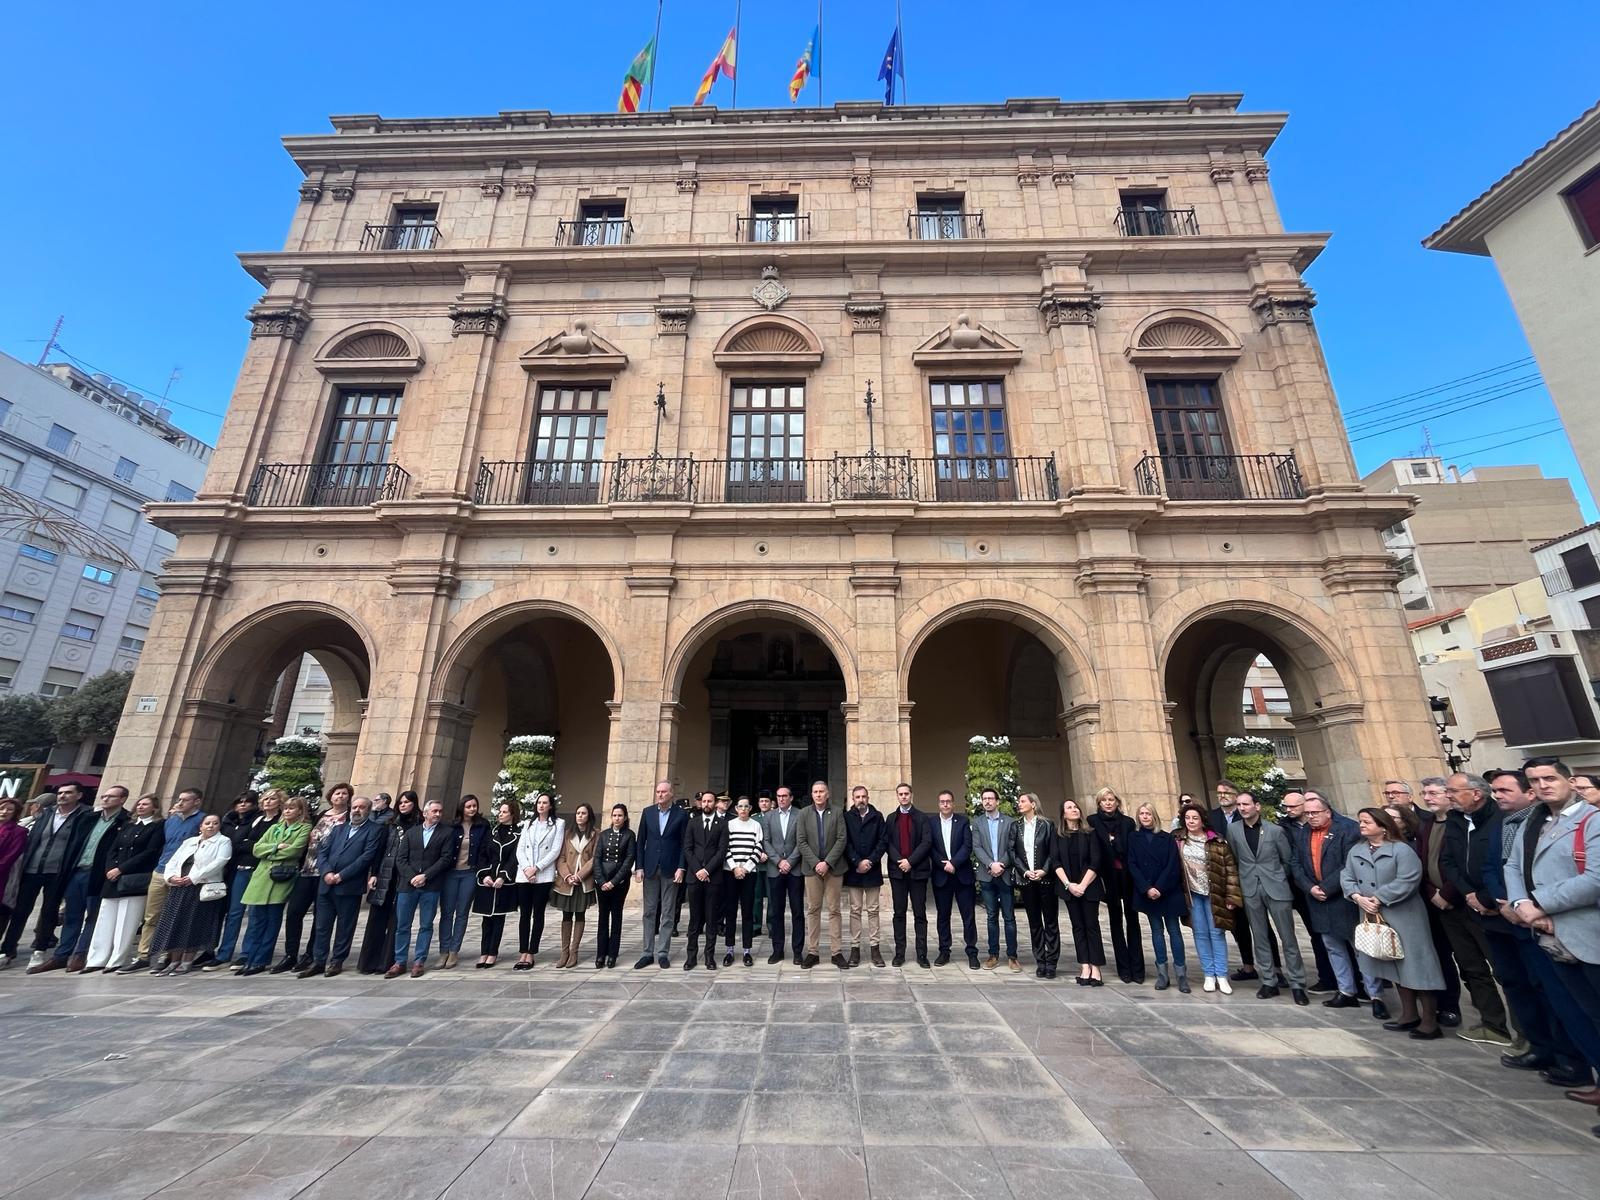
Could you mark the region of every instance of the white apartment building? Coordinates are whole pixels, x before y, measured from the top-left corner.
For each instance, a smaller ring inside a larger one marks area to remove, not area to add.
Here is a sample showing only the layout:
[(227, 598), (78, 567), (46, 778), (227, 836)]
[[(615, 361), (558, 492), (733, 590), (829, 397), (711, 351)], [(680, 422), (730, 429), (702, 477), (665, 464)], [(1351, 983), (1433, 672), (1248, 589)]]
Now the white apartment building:
[[(124, 560), (81, 554), (80, 548), (29, 530), (14, 501), (0, 492), (0, 512), (13, 518), (0, 544), (0, 690), (60, 697), (76, 690), (85, 680), (108, 671), (133, 671), (144, 647), (159, 596), (157, 576), (177, 539), (147, 522), (140, 511), (146, 502), (188, 500), (200, 486), (213, 448), (174, 425), (171, 411), (101, 375), (89, 375), (65, 363), (36, 368), (0, 353), (0, 487), (26, 500), (38, 501), (115, 548)], [(108, 744), (58, 745), (50, 763), (58, 771), (97, 775), (109, 748)]]

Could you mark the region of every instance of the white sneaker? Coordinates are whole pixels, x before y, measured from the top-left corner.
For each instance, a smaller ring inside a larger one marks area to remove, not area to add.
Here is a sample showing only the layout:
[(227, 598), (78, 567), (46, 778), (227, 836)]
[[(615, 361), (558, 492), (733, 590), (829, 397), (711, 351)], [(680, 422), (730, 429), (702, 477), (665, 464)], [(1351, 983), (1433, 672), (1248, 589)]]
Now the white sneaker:
[(36, 950), (31, 953), (29, 964), (29, 969), (41, 965), (45, 962), (49, 952), (40, 950)]
[(1203, 991), (1208, 992), (1213, 992), (1217, 990), (1217, 982), (1215, 977), (1208, 975), (1204, 977)]
[(1218, 977), (1217, 982), (1218, 989), (1222, 994), (1227, 995), (1233, 994), (1233, 989), (1227, 975)]
[(9, 956), (0, 955), (0, 969), (6, 969), (13, 965), (14, 959), (13, 957)]

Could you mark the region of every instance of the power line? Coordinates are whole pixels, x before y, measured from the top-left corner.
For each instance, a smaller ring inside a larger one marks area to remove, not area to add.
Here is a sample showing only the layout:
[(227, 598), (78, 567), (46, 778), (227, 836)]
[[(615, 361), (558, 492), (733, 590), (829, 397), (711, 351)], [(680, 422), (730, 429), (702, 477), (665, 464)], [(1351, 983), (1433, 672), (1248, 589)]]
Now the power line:
[(1396, 404), (1425, 397), (1461, 385), (1476, 382), (1493, 375), (1530, 364), (1535, 360), (1531, 356), (1505, 363), (1471, 374), (1385, 400), (1347, 410), (1344, 415), (1348, 418)]
[[(1456, 445), (1470, 441), (1477, 441), (1493, 437), (1501, 434), (1512, 433), (1525, 430), (1529, 428), (1525, 423), (1499, 430), (1489, 431), (1484, 431), (1478, 434), (1449, 441), (1435, 444), (1435, 449)], [(1543, 422), (1536, 422), (1535, 425), (1550, 424), (1560, 425), (1560, 418), (1552, 418)]]
[[(1399, 413), (1390, 418), (1378, 418), (1354, 427), (1352, 441), (1405, 428), (1411, 425), (1479, 407), (1524, 392), (1540, 389), (1544, 386), (1542, 380), (1522, 381), (1513, 380), (1487, 395), (1483, 392), (1465, 394), (1459, 399), (1474, 401), (1470, 403), (1458, 403), (1454, 400), (1438, 406), (1407, 413)], [(1519, 387), (1510, 386), (1519, 382), (1523, 384)]]
[[(1506, 442), (1500, 443), (1501, 446), (1508, 446), (1555, 435), (1555, 434), (1564, 433), (1564, 429), (1548, 430), (1543, 433), (1529, 435), (1525, 437), (1511, 440)], [(1466, 469), (1470, 469), (1472, 465), (1469, 462)], [(1473, 451), (1469, 453), (1477, 453), (1482, 451)]]
[[(117, 382), (145, 394), (157, 393), (162, 390), (135, 384), (68, 352), (57, 342), (54, 347), (55, 352), (70, 360), (76, 365), (92, 372), (105, 375)], [(162, 403), (168, 406), (175, 406), (221, 419), (226, 414), (164, 397)]]
[(1510, 387), (1526, 384), (1536, 386), (1542, 385), (1542, 377), (1536, 372), (1493, 382), (1482, 388), (1434, 398), (1417, 406), (1402, 406), (1395, 410), (1355, 420), (1349, 427), (1358, 431), (1403, 418), (1421, 418), (1437, 413), (1446, 413), (1459, 403), (1499, 392)]
[(1447, 409), (1442, 412), (1433, 414), (1414, 414), (1392, 425), (1366, 431), (1350, 438), (1354, 442), (1366, 440), (1405, 429), (1427, 416), (1449, 415), (1483, 406), (1520, 393), (1535, 390), (1543, 386), (1542, 381), (1499, 393), (1474, 402)]

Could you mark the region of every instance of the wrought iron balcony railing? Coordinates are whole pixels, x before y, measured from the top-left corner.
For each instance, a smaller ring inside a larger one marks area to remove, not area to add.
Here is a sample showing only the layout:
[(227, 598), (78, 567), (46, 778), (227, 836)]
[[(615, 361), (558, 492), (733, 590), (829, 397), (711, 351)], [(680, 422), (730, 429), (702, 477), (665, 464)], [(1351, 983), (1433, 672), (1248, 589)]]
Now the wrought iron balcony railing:
[(1199, 231), (1194, 208), (1178, 209), (1121, 209), (1116, 213), (1116, 227), (1122, 236), (1139, 237), (1184, 235), (1189, 236), (1199, 235)]
[(907, 217), (909, 235), (914, 240), (947, 240), (980, 239), (986, 236), (982, 211), (958, 212), (914, 210)]
[(1289, 453), (1248, 455), (1146, 455), (1135, 467), (1137, 487), (1143, 495), (1164, 495), (1173, 500), (1287, 500), (1305, 498), (1305, 489), (1294, 455)]
[(432, 249), (442, 244), (442, 234), (437, 224), (419, 224), (379, 225), (369, 224), (365, 225), (360, 245), (362, 250), (408, 251)]
[(396, 464), (258, 463), (246, 500), (250, 506), (284, 508), (363, 507), (380, 501), (403, 499), (410, 483), (410, 475)]
[(602, 246), (623, 245), (631, 243), (633, 236), (632, 221), (624, 217), (594, 217), (567, 221), (559, 221), (556, 244), (570, 246)]
[(674, 501), (699, 504), (776, 504), (887, 500), (960, 503), (1055, 501), (1062, 495), (1055, 456), (928, 457), (874, 453), (817, 459), (796, 458), (741, 460), (648, 456), (578, 464), (501, 460), (481, 462), (474, 495), (479, 506), (600, 504)]
[(786, 214), (771, 214), (736, 218), (738, 240), (756, 243), (785, 243), (809, 240), (809, 214)]

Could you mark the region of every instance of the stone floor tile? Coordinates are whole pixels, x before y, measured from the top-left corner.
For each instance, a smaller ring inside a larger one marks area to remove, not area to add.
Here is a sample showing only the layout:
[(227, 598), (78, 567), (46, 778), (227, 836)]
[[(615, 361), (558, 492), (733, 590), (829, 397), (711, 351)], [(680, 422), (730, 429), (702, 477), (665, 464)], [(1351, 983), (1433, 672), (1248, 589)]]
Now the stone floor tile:
[(913, 1090), (928, 1094), (941, 1094), (955, 1091), (957, 1086), (950, 1061), (936, 1054), (898, 1056), (857, 1053), (851, 1056), (854, 1089), (861, 1093), (896, 1093)]
[(619, 1141), (668, 1142), (737, 1143), (749, 1096), (741, 1092), (685, 1091), (655, 1089), (644, 1093), (619, 1135)]
[(149, 1127), (156, 1132), (228, 1132), (254, 1134), (276, 1127), (286, 1114), (294, 1111), (305, 1103), (307, 1092), (306, 1085), (249, 1083), (213, 1095)]
[[(1002, 1151), (995, 1155), (1011, 1194), (1019, 1200), (1134, 1200), (1149, 1200), (1153, 1193), (1121, 1155), (1112, 1150), (1069, 1149), (1039, 1144), (1026, 1154), (1008, 1154)], [(1190, 1192), (1181, 1199), (1190, 1200), (1198, 1193)]]
[[(1354, 1079), (1393, 1099), (1416, 1100), (1456, 1094), (1466, 1090), (1460, 1083), (1433, 1070), (1425, 1064), (1412, 1061), (1405, 1064), (1403, 1069), (1398, 1069), (1395, 1060), (1372, 1058), (1331, 1060), (1318, 1066)], [(1502, 1074), (1512, 1074), (1501, 1067)]]
[(806, 1093), (794, 1094), (762, 1094), (752, 1099), (747, 1108), (739, 1141), (746, 1144), (859, 1145), (862, 1139), (861, 1122), (855, 1094), (847, 1092), (841, 1094)]
[(726, 1196), (739, 1149), (735, 1144), (716, 1144), (703, 1141), (673, 1141), (662, 1143), (620, 1142), (611, 1150), (583, 1200), (701, 1200)]
[[(850, 1041), (846, 1028), (841, 1024), (832, 1024), (803, 1022), (791, 1023), (772, 1023), (767, 1026), (763, 1049), (766, 1054), (795, 1052), (812, 1053), (843, 1053), (850, 1049)], [(774, 1016), (773, 1021), (782, 1020)]]
[(43, 1124), (93, 1128), (143, 1129), (229, 1090), (229, 1081), (157, 1081), (132, 1086), (132, 1090), (120, 1087), (70, 1109), (58, 1110), (44, 1119)]
[(872, 1200), (949, 1200), (956, 1197), (982, 1197), (986, 1200), (1008, 1196), (1010, 1192), (994, 1156), (982, 1148), (945, 1144), (927, 1144), (912, 1146), (869, 1145), (866, 1150), (868, 1181)]
[(766, 1054), (759, 1057), (754, 1087), (757, 1093), (774, 1092), (802, 1093), (813, 1092), (837, 1093), (853, 1091), (852, 1057), (842, 1054), (788, 1054), (780, 1055)]
[(286, 1115), (283, 1122), (285, 1129), (321, 1129), (331, 1118), (338, 1133), (362, 1137), (375, 1136), (393, 1127), (402, 1128), (419, 1117), (436, 1089), (418, 1087), (347, 1085), (323, 1090), (308, 1090), (306, 1102)]
[[(38, 1136), (24, 1129), (0, 1137), (0, 1197), (28, 1185), (50, 1173), (58, 1171), (106, 1148), (126, 1144), (126, 1131), (85, 1129), (76, 1131), (69, 1137)], [(0, 1113), (5, 1112), (3, 1094), (0, 1094)]]
[(639, 1091), (546, 1088), (524, 1106), (500, 1132), (500, 1137), (590, 1141), (608, 1143), (616, 1140), (642, 1095)]
[(1174, 1094), (1188, 1098), (1221, 1098), (1228, 1099), (1274, 1097), (1280, 1094), (1274, 1087), (1225, 1059), (1188, 1057), (1177, 1058), (1138, 1056), (1137, 1061), (1142, 1071)]
[(939, 1053), (939, 1049), (927, 1028), (907, 1023), (900, 1025), (847, 1025), (847, 1031), (851, 1052), (877, 1055), (929, 1055)]
[(852, 1024), (869, 1025), (889, 1025), (918, 1020), (919, 1016), (915, 1002), (884, 1000), (859, 1000), (851, 999), (845, 1003), (845, 1019)]
[[(580, 1200), (589, 1189), (610, 1148), (604, 1145), (572, 1140), (496, 1140), (469, 1162), (441, 1194), (448, 1200)], [(392, 1193), (387, 1197), (375, 1194), (373, 1200), (395, 1200)]]
[[(1064, 1096), (968, 1095), (966, 1101), (984, 1141), (991, 1147), (1027, 1147), (1039, 1145), (1042, 1132), (1048, 1144), (1056, 1147), (1106, 1149), (1109, 1144), (1078, 1105)], [(997, 1155), (1004, 1155), (1007, 1151), (996, 1149)]]
[(420, 1200), (438, 1198), (491, 1144), (489, 1137), (448, 1137), (434, 1136), (430, 1134), (408, 1134), (372, 1138), (298, 1194), (297, 1200)]
[(1287, 1028), (1269, 1027), (1266, 1031), (1277, 1040), (1287, 1043), (1292, 1049), (1313, 1057), (1328, 1059), (1374, 1057), (1382, 1055), (1382, 1051), (1366, 1038), (1344, 1029)]
[(601, 1027), (599, 1022), (544, 1019), (524, 1023), (504, 1035), (496, 1044), (511, 1049), (573, 1051), (586, 1047)]
[(1192, 1056), (1202, 1052), (1202, 1045), (1189, 1033), (1163, 1026), (1159, 1027), (1117, 1027), (1104, 1029), (1106, 1037), (1120, 1049), (1129, 1054), (1143, 1056)]
[(141, 1200), (230, 1150), (244, 1140), (239, 1134), (163, 1134), (160, 1154), (129, 1156), (127, 1131), (121, 1131), (114, 1142), (74, 1160), (70, 1150), (63, 1154), (63, 1166), (51, 1173), (36, 1176), (31, 1182), (9, 1191), (0, 1183), (0, 1192), (9, 1200), (62, 1200), (67, 1197), (93, 1198), (97, 1200)]
[(1285, 1150), (1338, 1151), (1359, 1149), (1357, 1142), (1338, 1128), (1331, 1117), (1322, 1120), (1322, 1104), (1304, 1104), (1284, 1099), (1269, 1101), (1188, 1100), (1189, 1106), (1223, 1132), (1234, 1143), (1244, 1150)]
[[(1552, 1193), (1542, 1188), (1530, 1194), (1549, 1196), (1558, 1195), (1580, 1196), (1593, 1189), (1595, 1178), (1595, 1158), (1591, 1153), (1576, 1155), (1522, 1154), (1511, 1156), (1518, 1164), (1535, 1171), (1541, 1176), (1552, 1181), (1561, 1189), (1562, 1193)], [(1403, 1168), (1409, 1170), (1402, 1161)]]
[(1583, 1148), (1592, 1152), (1600, 1150), (1600, 1141), (1593, 1138), (1592, 1130), (1600, 1121), (1600, 1111), (1594, 1107), (1573, 1102), (1551, 1089), (1558, 1098), (1535, 1101), (1518, 1101), (1509, 1111), (1520, 1113), (1530, 1113), (1542, 1121), (1548, 1131), (1565, 1130), (1578, 1134)]
[(1050, 1073), (1034, 1057), (984, 1058), (972, 1056), (957, 1056), (947, 1060), (955, 1089), (965, 1093), (1040, 1096), (1058, 1095), (1063, 1089)]
[(497, 1048), (463, 1062), (444, 1082), (448, 1085), (475, 1085), (487, 1088), (510, 1087), (540, 1088), (548, 1084), (574, 1054), (557, 1051), (538, 1051)]
[(1195, 1043), (1190, 1053), (1241, 1059), (1249, 1057), (1291, 1057), (1303, 1054), (1288, 1042), (1259, 1031), (1245, 1027), (1195, 1029), (1190, 1035)]
[[(1398, 1167), (1378, 1155), (1332, 1152), (1257, 1151), (1251, 1156), (1303, 1200), (1350, 1200), (1353, 1196), (1373, 1200), (1466, 1200), (1460, 1194), (1436, 1191), (1423, 1185)], [(1486, 1197), (1494, 1194), (1485, 1192), (1477, 1195)]]
[(823, 1145), (777, 1145), (748, 1144), (740, 1146), (726, 1200), (869, 1200), (865, 1153), (857, 1146)]
[(1232, 1060), (1233, 1065), (1268, 1084), (1284, 1095), (1296, 1099), (1370, 1099), (1381, 1094), (1376, 1088), (1326, 1063), (1306, 1057), (1292, 1057), (1288, 1058), (1240, 1056)]
[[(494, 1136), (540, 1094), (540, 1088), (502, 1087), (496, 1088), (455, 1086), (428, 1089), (432, 1094), (425, 1102), (420, 1128), (443, 1134)], [(401, 1126), (391, 1125), (384, 1133), (393, 1135), (401, 1131)]]
[(759, 1054), (709, 1050), (681, 1049), (669, 1054), (654, 1079), (655, 1086), (669, 1088), (731, 1090), (749, 1090), (753, 1088), (760, 1058)]
[(1187, 1107), (1149, 1101), (1133, 1104), (1109, 1103), (1079, 1098), (1084, 1112), (1115, 1149), (1183, 1149), (1204, 1150), (1236, 1148), (1233, 1142), (1204, 1116)]
[(324, 1136), (289, 1134), (260, 1134), (241, 1142), (156, 1193), (163, 1200), (214, 1200), (224, 1194), (231, 1200), (290, 1200), (355, 1152), (367, 1139), (357, 1136)]
[(861, 1100), (861, 1136), (867, 1146), (917, 1146), (940, 1147), (969, 1146), (978, 1140), (973, 1133), (973, 1117), (961, 1095), (953, 1094), (932, 1098), (917, 1091), (863, 1096)]
[(615, 1019), (603, 1025), (585, 1044), (586, 1049), (611, 1048), (629, 1050), (670, 1050), (684, 1034), (687, 1024), (663, 1021), (639, 1021)]
[[(1551, 1123), (1531, 1109), (1500, 1103), (1482, 1103), (1451, 1095), (1433, 1112), (1439, 1122), (1463, 1134), (1465, 1143), (1484, 1150), (1502, 1153), (1551, 1153), (1600, 1150), (1600, 1143), (1591, 1134)], [(1600, 1122), (1600, 1110), (1582, 1105), (1589, 1110), (1579, 1116), (1591, 1127)], [(1578, 1104), (1559, 1097), (1565, 1103), (1576, 1109)]]
[(1407, 1112), (1403, 1119), (1398, 1119), (1392, 1106), (1358, 1101), (1321, 1101), (1316, 1106), (1317, 1115), (1323, 1121), (1362, 1149), (1384, 1151), (1408, 1151), (1462, 1149), (1463, 1137), (1453, 1129), (1415, 1110)]
[[(475, 1051), (512, 1039), (513, 1035), (527, 1027), (527, 1022), (511, 1017), (479, 1018), (441, 1020), (411, 1040), (411, 1049), (463, 1049)], [(585, 1022), (575, 1022), (575, 1031)]]
[(1170, 1093), (1139, 1070), (1136, 1061), (1128, 1057), (1115, 1057), (1041, 1056), (1037, 1061), (1070, 1096), (1081, 1101), (1103, 1100), (1109, 1097), (1125, 1102), (1168, 1099)]
[(676, 1050), (701, 1053), (730, 1051), (755, 1054), (761, 1051), (765, 1037), (764, 1016), (741, 1022), (702, 1022), (697, 1019), (682, 1027), (675, 1043)]
[(1295, 1194), (1244, 1151), (1151, 1151), (1128, 1149), (1122, 1155), (1143, 1183), (1160, 1200), (1191, 1200), (1202, 1195), (1225, 1196), (1230, 1200), (1293, 1200)]
[(615, 1089), (640, 1089), (649, 1085), (668, 1055), (663, 1051), (643, 1051), (606, 1049), (587, 1049), (580, 1051), (557, 1073), (550, 1085), (561, 1088), (588, 1087)]
[(790, 998), (780, 989), (769, 1012), (770, 1020), (780, 1024), (821, 1024), (829, 1026), (842, 1027), (844, 1022), (844, 1003), (837, 999), (807, 998)]
[[(1542, 1167), (1530, 1166), (1533, 1157), (1452, 1152), (1427, 1153), (1392, 1152), (1381, 1155), (1384, 1160), (1400, 1169), (1420, 1183), (1446, 1196), (1458, 1198), (1481, 1195), (1507, 1197), (1551, 1195), (1560, 1187), (1559, 1181), (1546, 1174)], [(1592, 1190), (1596, 1179), (1592, 1155), (1587, 1165), (1585, 1189)]]
[(1011, 1029), (998, 1022), (982, 1025), (958, 1025), (930, 1022), (929, 1029), (939, 1050), (946, 1055), (1014, 1055), (1030, 1053), (1029, 1048)]

